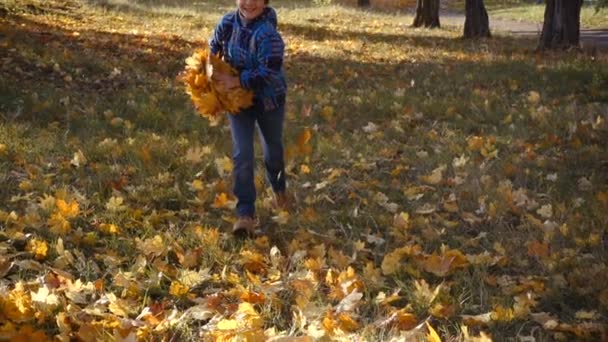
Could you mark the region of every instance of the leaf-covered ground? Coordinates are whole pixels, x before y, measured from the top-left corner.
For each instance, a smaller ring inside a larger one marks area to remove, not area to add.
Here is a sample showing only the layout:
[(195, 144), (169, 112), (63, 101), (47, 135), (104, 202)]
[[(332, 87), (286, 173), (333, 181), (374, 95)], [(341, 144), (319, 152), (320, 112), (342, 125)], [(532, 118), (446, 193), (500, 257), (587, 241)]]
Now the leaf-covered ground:
[(197, 115), (176, 76), (186, 66), (184, 61), (209, 35), (222, 14), (233, 6), (233, 1), (164, 5), (155, 1), (0, 0), (0, 8), (0, 288), (0, 340), (28, 341), (169, 340), (245, 340), (249, 341), (380, 340), (482, 341), (487, 340), (564, 341), (605, 339), (608, 310), (608, 149), (608, 56), (601, 51), (534, 54), (535, 41), (502, 36), (475, 42), (461, 40), (459, 29), (417, 30), (408, 27), (411, 17), (299, 2), (276, 3), (287, 50), (285, 66), (289, 81), (286, 133), (289, 187), (297, 201), (291, 213), (273, 211), (272, 196), (257, 159), (259, 236), (251, 240), (235, 240), (228, 232), (234, 219), (231, 189), (230, 136), (225, 122), (213, 127)]

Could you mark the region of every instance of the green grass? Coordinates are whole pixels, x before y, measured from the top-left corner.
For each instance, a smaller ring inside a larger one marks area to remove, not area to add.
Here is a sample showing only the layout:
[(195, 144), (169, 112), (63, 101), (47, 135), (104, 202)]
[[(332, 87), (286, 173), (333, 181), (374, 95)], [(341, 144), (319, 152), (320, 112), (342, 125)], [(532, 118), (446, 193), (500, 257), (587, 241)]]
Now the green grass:
[[(232, 179), (217, 163), (231, 155), (230, 133), (225, 123), (213, 127), (196, 113), (175, 76), (184, 68), (184, 59), (209, 36), (222, 14), (234, 5), (232, 1), (185, 2), (180, 1), (1, 1), (0, 10), (0, 176), (0, 274), (6, 259), (16, 264), (0, 281), (0, 324), (2, 335), (29, 325), (50, 334), (58, 334), (57, 311), (70, 316), (73, 334), (97, 327), (113, 337), (120, 311), (99, 298), (113, 293), (134, 320), (145, 306), (154, 311), (162, 322), (176, 308), (178, 317), (195, 304), (208, 305), (213, 320), (185, 320), (164, 328), (150, 318), (138, 320), (143, 338), (211, 338), (218, 321), (242, 317), (237, 305), (249, 300), (263, 321), (262, 329), (276, 328), (278, 334), (311, 335), (341, 322), (335, 309), (356, 284), (364, 294), (356, 310), (346, 312), (360, 326), (344, 339), (385, 340), (401, 335), (404, 340), (425, 339), (425, 319), (447, 340), (462, 338), (463, 315), (494, 314), (490, 324), (469, 325), (473, 335), (483, 331), (502, 341), (533, 334), (538, 340), (600, 338), (593, 324), (602, 324), (608, 314), (606, 248), (608, 191), (607, 150), (608, 57), (603, 51), (534, 54), (535, 40), (506, 36), (480, 41), (464, 41), (454, 29), (429, 30), (408, 28), (412, 17), (299, 1), (277, 4), (279, 28), (287, 44), (285, 66), (289, 84), (285, 138), (288, 154), (289, 188), (298, 202), (284, 224), (271, 205), (271, 193), (258, 157), (258, 214), (263, 232), (259, 240), (239, 241), (229, 235), (233, 210), (216, 202), (217, 195), (231, 193)], [(37, 320), (20, 320), (8, 314), (19, 281), (37, 292), (41, 279), (53, 286), (52, 271), (95, 283), (104, 289), (82, 288), (86, 303), (72, 303), (65, 286), (50, 289), (72, 307), (70, 312), (63, 303), (51, 310), (36, 305)], [(443, 272), (428, 264), (440, 256), (457, 261), (456, 250), (469, 257), (469, 264)], [(174, 289), (187, 270), (202, 272), (201, 281), (180, 296)], [(527, 312), (549, 312), (565, 331), (543, 329)], [(38, 260), (47, 270), (31, 267), (33, 238), (48, 243), (48, 255)], [(311, 131), (310, 153), (296, 142), (306, 128)], [(79, 204), (74, 218), (58, 206), (58, 200)], [(57, 234), (57, 212), (71, 224), (65, 233)], [(400, 290), (393, 303), (375, 299)], [(409, 214), (409, 222), (394, 221), (399, 213)], [(422, 327), (411, 329), (408, 313)], [(263, 299), (251, 299), (249, 291), (264, 294)], [(383, 324), (393, 314), (401, 321)], [(56, 247), (60, 237), (68, 254)], [(92, 315), (90, 310), (103, 310), (103, 315)]]

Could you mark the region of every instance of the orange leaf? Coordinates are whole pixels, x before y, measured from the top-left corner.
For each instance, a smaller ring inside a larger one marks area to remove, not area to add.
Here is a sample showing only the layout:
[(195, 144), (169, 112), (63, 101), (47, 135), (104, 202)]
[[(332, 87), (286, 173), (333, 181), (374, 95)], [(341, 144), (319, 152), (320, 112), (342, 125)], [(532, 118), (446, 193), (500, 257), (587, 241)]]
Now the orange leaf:
[(259, 293), (250, 291), (245, 291), (247, 292), (242, 293), (240, 297), (240, 299), (246, 302), (253, 304), (260, 304), (264, 303), (265, 299), (265, 297), (263, 293)]
[(393, 319), (397, 327), (401, 330), (408, 331), (416, 327), (418, 324), (416, 316), (412, 313), (406, 312), (403, 310), (398, 310), (394, 315), (394, 319)]
[(426, 272), (432, 273), (440, 277), (447, 275), (451, 268), (452, 263), (455, 258), (453, 257), (443, 255), (441, 256), (434, 254), (423, 259), (421, 263), (423, 268)]
[(479, 136), (473, 136), (467, 139), (468, 149), (472, 151), (476, 151), (481, 150), (481, 149), (484, 145), (484, 138)]
[(550, 256), (549, 255), (549, 246), (548, 244), (537, 241), (533, 241), (529, 243), (528, 244), (528, 255), (532, 257), (538, 257), (542, 258)]

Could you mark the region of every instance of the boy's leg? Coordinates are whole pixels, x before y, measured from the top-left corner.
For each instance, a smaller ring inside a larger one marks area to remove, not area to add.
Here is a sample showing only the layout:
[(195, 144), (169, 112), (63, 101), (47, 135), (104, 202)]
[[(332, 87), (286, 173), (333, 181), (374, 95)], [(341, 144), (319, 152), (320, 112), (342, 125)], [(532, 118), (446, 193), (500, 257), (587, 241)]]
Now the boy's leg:
[(256, 192), (254, 182), (254, 143), (253, 139), (255, 126), (255, 119), (253, 114), (248, 111), (244, 111), (236, 115), (229, 115), (230, 126), (231, 130), (233, 143), (234, 183), (233, 191), (238, 200), (236, 209), (238, 217), (249, 217), (253, 218), (255, 211), (255, 204)]
[(268, 179), (275, 193), (285, 192), (286, 184), (284, 158), (284, 151), (282, 139), (283, 126), (285, 113), (283, 104), (274, 110), (265, 112), (258, 116), (258, 122), (264, 155), (264, 161)]

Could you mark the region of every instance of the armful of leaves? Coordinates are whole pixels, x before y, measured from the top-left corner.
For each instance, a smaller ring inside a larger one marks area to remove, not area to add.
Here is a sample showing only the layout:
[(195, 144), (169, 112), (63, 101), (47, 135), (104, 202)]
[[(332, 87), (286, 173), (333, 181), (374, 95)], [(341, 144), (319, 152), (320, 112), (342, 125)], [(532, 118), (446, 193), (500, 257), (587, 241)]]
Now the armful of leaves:
[(185, 70), (180, 73), (177, 79), (185, 84), (185, 91), (191, 98), (196, 109), (199, 114), (213, 122), (217, 121), (222, 113), (226, 112), (233, 113), (237, 113), (241, 110), (250, 106), (253, 104), (253, 92), (244, 89), (240, 87), (229, 89), (224, 89), (211, 77), (214, 72), (238, 76), (238, 72), (218, 56), (211, 54), (208, 45), (205, 43), (204, 48), (198, 49), (191, 56), (186, 59), (186, 63)]

